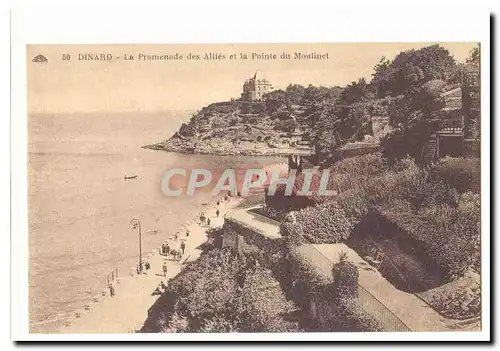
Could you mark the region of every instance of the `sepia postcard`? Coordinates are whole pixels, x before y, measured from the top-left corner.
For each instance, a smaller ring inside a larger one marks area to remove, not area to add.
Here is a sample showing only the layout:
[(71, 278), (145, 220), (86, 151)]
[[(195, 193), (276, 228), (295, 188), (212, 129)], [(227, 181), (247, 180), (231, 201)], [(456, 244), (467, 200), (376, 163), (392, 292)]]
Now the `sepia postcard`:
[(472, 335), (484, 331), (484, 279), (484, 236), (481, 224), (485, 209), (482, 197), (482, 141), (486, 116), (482, 110), (484, 72), (483, 43), (478, 41), (319, 42), (176, 44), (29, 44), (25, 45), (27, 158), (27, 327), (31, 335), (142, 334), (162, 335), (159, 340), (178, 340), (175, 335), (293, 335), (350, 335), (402, 335), (435, 332)]

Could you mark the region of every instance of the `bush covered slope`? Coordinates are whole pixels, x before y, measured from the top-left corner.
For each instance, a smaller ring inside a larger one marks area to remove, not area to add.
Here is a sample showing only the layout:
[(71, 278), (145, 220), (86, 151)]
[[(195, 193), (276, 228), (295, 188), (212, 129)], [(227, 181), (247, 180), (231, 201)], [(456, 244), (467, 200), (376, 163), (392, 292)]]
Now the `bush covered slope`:
[(197, 261), (191, 263), (178, 275), (169, 281), (167, 290), (162, 297), (164, 304), (156, 314), (150, 317), (156, 323), (149, 322), (156, 327), (142, 331), (155, 332), (285, 332), (300, 331), (297, 323), (287, 320), (286, 316), (298, 308), (286, 298), (279, 284), (269, 269), (258, 266), (253, 258), (239, 254), (232, 253), (230, 249), (215, 249), (203, 254)]
[[(463, 274), (467, 269), (480, 270), (480, 196), (478, 192), (480, 176), (477, 159), (447, 158), (427, 169), (422, 169), (410, 159), (405, 159), (390, 167), (386, 164), (380, 154), (373, 154), (340, 161), (332, 168), (334, 187), (344, 190), (335, 199), (314, 205), (304, 202), (302, 209), (289, 212), (283, 221), (283, 232), (293, 242), (332, 243), (342, 242), (348, 239), (356, 226), (371, 209), (375, 209), (406, 232), (424, 247), (426, 254), (444, 268), (450, 277)], [(342, 169), (349, 170), (349, 177), (342, 177)], [(267, 206), (272, 206), (274, 202), (269, 202)]]

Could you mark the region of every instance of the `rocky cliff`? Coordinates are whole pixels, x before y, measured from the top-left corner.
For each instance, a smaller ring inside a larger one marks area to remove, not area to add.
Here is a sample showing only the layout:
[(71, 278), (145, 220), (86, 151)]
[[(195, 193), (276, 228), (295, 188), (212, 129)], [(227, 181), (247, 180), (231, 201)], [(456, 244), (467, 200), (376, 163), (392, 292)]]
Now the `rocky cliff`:
[(223, 155), (279, 155), (283, 149), (295, 146), (303, 138), (305, 124), (298, 120), (302, 107), (298, 106), (293, 110), (282, 114), (269, 113), (264, 103), (252, 102), (231, 101), (211, 104), (193, 115), (189, 123), (185, 123), (170, 139), (151, 145), (144, 146), (144, 148), (178, 152)]

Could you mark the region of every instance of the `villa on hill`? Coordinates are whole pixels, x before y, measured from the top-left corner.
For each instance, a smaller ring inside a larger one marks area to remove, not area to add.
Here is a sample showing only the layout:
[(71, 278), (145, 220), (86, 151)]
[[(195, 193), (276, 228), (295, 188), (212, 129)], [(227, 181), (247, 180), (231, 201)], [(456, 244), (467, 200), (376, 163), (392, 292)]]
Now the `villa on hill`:
[(253, 77), (245, 81), (243, 85), (243, 91), (241, 94), (241, 100), (250, 102), (255, 101), (261, 101), (264, 94), (269, 92), (273, 89), (272, 85), (268, 80), (264, 78), (262, 73), (257, 70)]

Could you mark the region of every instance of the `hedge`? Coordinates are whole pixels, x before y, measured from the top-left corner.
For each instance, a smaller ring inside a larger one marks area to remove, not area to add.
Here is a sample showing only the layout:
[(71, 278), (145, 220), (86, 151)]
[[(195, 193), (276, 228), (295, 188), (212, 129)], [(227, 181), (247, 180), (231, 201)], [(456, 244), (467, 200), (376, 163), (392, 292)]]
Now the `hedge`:
[(476, 193), (480, 193), (480, 159), (476, 158), (456, 158), (446, 157), (434, 166), (433, 171), (435, 178), (443, 181), (462, 193), (464, 192), (471, 191)]
[(423, 209), (418, 212), (408, 211), (403, 211), (399, 208), (392, 207), (387, 205), (380, 208), (380, 212), (395, 224), (406, 232), (424, 248), (427, 255), (431, 258), (446, 271), (451, 279), (458, 277), (470, 268), (480, 273), (480, 219), (479, 198), (467, 193), (461, 197), (458, 207), (441, 204)]
[(347, 215), (339, 204), (334, 202), (319, 205), (315, 207), (309, 207), (290, 214), (286, 217), (282, 224), (282, 234), (287, 237), (288, 241), (296, 243), (303, 242), (318, 243), (338, 243), (348, 238), (356, 223), (356, 219)]

